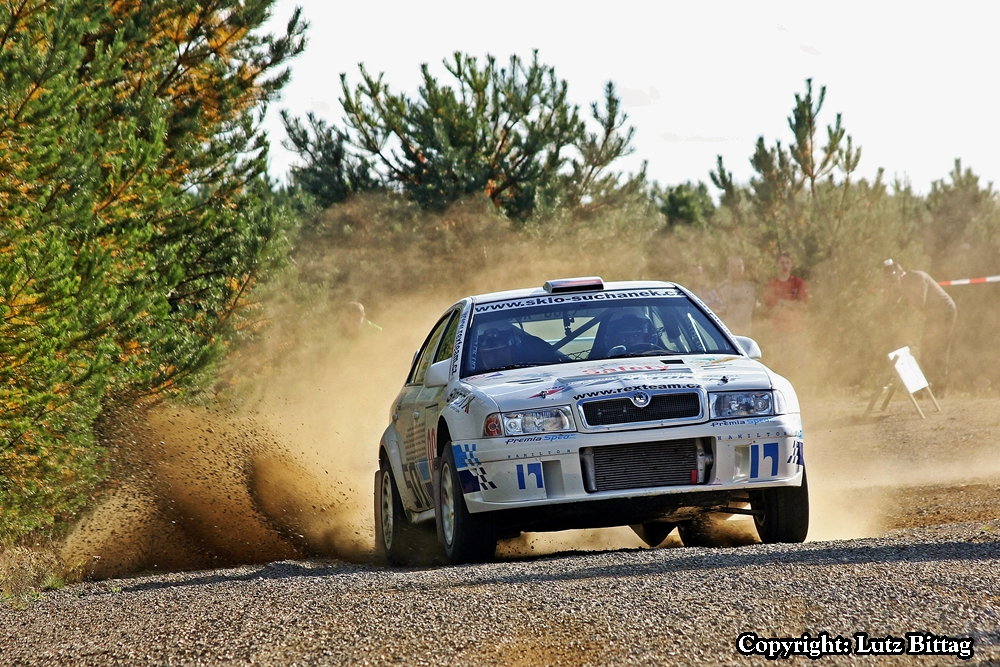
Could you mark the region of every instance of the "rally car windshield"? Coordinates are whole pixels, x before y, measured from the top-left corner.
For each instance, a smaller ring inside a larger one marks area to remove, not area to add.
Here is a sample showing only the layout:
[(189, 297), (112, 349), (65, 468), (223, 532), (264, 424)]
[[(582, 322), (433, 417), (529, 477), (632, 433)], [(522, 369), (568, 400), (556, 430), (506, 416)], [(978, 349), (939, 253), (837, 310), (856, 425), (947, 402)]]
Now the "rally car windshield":
[(634, 292), (602, 292), (534, 297), (476, 305), (464, 344), (462, 377), (515, 368), (584, 361), (655, 355), (714, 354), (739, 354), (714, 322), (681, 292), (673, 289), (659, 289)]

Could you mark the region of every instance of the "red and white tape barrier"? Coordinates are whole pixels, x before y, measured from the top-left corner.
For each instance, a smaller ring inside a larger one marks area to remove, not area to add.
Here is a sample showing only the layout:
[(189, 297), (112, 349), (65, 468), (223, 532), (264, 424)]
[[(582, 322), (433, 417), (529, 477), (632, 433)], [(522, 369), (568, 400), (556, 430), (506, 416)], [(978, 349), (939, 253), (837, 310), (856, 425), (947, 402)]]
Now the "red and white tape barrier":
[(1000, 282), (1000, 275), (995, 276), (991, 276), (967, 279), (963, 279), (947, 281), (941, 281), (937, 283), (941, 286), (954, 286), (972, 284), (983, 283)]

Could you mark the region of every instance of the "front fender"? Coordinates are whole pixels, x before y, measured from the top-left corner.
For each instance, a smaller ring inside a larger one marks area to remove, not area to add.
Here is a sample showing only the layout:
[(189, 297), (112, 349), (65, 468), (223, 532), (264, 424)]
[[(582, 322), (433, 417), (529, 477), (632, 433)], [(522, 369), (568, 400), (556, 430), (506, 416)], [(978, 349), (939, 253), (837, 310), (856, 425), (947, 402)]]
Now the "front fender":
[(448, 431), (453, 441), (474, 439), (482, 436), (484, 422), (487, 415), (500, 411), (495, 401), (480, 390), (472, 386), (456, 380), (446, 393), (445, 404), (442, 408), (439, 417), (444, 420), (448, 427)]
[(380, 440), (380, 458), (383, 451), (388, 460), (399, 492), (404, 506), (411, 509), (415, 507), (413, 499), (409, 497), (408, 490), (403, 482), (402, 449), (402, 439), (395, 427), (395, 422), (386, 428)]
[(768, 369), (771, 377), (772, 387), (781, 392), (786, 402), (786, 408), (788, 413), (800, 413), (801, 409), (797, 395), (790, 381)]

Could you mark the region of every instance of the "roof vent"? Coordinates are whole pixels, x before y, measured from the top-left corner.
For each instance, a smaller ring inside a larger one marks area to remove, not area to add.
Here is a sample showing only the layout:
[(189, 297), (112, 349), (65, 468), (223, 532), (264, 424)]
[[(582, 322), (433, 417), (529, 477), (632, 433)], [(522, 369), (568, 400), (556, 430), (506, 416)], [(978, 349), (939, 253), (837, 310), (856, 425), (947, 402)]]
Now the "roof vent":
[(601, 277), (593, 276), (589, 277), (584, 277), (564, 279), (550, 280), (544, 284), (543, 289), (547, 292), (553, 294), (567, 292), (594, 291), (600, 291), (604, 289), (604, 283)]

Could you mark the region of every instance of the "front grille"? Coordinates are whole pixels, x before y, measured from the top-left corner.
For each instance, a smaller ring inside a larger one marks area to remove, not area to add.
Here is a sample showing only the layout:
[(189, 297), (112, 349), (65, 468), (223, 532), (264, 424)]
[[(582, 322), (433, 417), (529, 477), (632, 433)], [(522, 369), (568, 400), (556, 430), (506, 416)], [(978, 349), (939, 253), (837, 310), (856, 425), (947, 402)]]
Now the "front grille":
[(698, 417), (701, 413), (701, 401), (699, 393), (672, 393), (653, 395), (647, 407), (638, 407), (628, 398), (622, 398), (585, 402), (582, 406), (587, 425), (592, 427), (641, 422), (647, 422)]
[(586, 488), (588, 492), (608, 491), (667, 486), (690, 485), (698, 482), (698, 443), (696, 439), (678, 440), (584, 448), (580, 450)]

